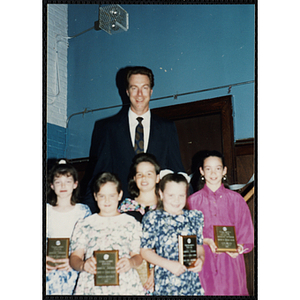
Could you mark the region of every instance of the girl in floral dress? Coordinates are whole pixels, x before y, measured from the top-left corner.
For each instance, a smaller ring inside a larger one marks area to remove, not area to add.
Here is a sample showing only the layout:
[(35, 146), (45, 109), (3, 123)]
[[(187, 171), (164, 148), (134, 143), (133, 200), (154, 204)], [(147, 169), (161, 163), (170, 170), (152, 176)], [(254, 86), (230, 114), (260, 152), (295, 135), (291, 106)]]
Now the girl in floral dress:
[[(222, 295), (226, 296), (233, 295), (248, 295), (245, 264), (243, 253), (248, 253), (253, 249), (254, 243), (254, 230), (250, 211), (246, 202), (240, 194), (224, 187), (224, 181), (227, 171), (222, 154), (217, 151), (209, 151), (203, 157), (199, 169), (202, 176), (201, 180), (203, 188), (191, 195), (188, 199), (188, 205), (190, 209), (196, 209), (202, 211), (205, 217), (205, 225), (203, 233), (204, 238), (203, 242), (206, 254), (206, 260), (202, 270), (199, 274), (201, 282), (205, 290), (206, 295)], [(217, 248), (214, 239), (214, 232), (213, 225), (218, 225), (235, 226), (236, 236), (238, 246), (236, 252), (225, 252), (217, 253)]]
[[(136, 269), (142, 262), (142, 258), (139, 253), (140, 249), (141, 225), (131, 216), (124, 214), (120, 214), (117, 209), (123, 193), (121, 189), (121, 184), (115, 175), (108, 173), (103, 173), (97, 177), (93, 186), (94, 196), (100, 210), (99, 215), (98, 212), (83, 220), (80, 220), (75, 227), (71, 240), (71, 248), (70, 265), (80, 273), (74, 295), (144, 295), (143, 287)], [(119, 274), (119, 285), (115, 286), (94, 286), (94, 276), (96, 273), (96, 261), (93, 252), (98, 250), (119, 250), (119, 260), (116, 265), (116, 269)]]
[[(157, 210), (149, 212), (144, 216), (142, 221), (143, 231), (141, 242), (141, 254), (144, 259), (155, 265), (155, 286), (154, 295), (204, 295), (204, 291), (201, 285), (198, 274), (201, 270), (205, 257), (204, 249), (202, 245), (203, 241), (202, 231), (204, 222), (203, 215), (200, 211), (190, 211), (185, 209), (188, 187), (187, 175), (170, 173), (162, 177), (159, 184), (160, 189), (159, 192), (161, 201), (158, 206)], [(179, 262), (178, 239), (179, 235), (197, 235), (197, 259), (193, 267), (188, 268)]]
[[(90, 215), (91, 212), (88, 206), (83, 204), (77, 203), (78, 185), (78, 175), (75, 168), (64, 160), (60, 160), (51, 170), (48, 178), (47, 211), (47, 223), (46, 230), (47, 242), (49, 238), (70, 238), (75, 224), (78, 220)], [(56, 259), (46, 256), (46, 295), (72, 295), (78, 275), (78, 273), (69, 266), (69, 258), (61, 259)], [(56, 263), (60, 263), (55, 266), (52, 265)]]
[[(120, 204), (119, 209), (120, 212), (134, 216), (137, 221), (141, 222), (144, 215), (148, 212), (156, 209), (158, 200), (158, 183), (160, 179), (159, 175), (160, 171), (160, 167), (154, 155), (146, 153), (140, 153), (135, 156), (130, 169), (129, 192), (133, 199), (127, 198)], [(153, 265), (150, 265), (150, 273), (148, 278), (143, 285), (147, 295), (151, 295), (154, 288), (154, 270)], [(147, 268), (147, 262), (145, 260), (139, 269)], [(141, 273), (146, 272), (141, 270)]]

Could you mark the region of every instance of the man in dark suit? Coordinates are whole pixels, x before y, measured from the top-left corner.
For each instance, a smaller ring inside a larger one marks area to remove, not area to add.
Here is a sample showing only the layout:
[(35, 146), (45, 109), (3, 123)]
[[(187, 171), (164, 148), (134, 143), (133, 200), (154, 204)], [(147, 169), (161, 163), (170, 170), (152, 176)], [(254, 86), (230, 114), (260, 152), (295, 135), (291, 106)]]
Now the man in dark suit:
[[(122, 183), (124, 197), (128, 197), (128, 176), (133, 157), (139, 152), (135, 151), (136, 128), (139, 123), (138, 118), (143, 118), (140, 120), (142, 127), (142, 144), (138, 142), (142, 149), (136, 150), (153, 154), (156, 158), (162, 169), (172, 169), (174, 172), (185, 171), (181, 159), (177, 131), (174, 123), (150, 113), (149, 102), (153, 91), (154, 81), (154, 77), (152, 71), (145, 67), (134, 67), (129, 69), (126, 78), (126, 92), (130, 101), (130, 108), (121, 110), (118, 114), (96, 124), (93, 133), (91, 153), (96, 159), (92, 179), (98, 174), (105, 171), (114, 173), (118, 175)], [(84, 203), (90, 206), (92, 212), (99, 212), (98, 208), (89, 187), (88, 187)]]

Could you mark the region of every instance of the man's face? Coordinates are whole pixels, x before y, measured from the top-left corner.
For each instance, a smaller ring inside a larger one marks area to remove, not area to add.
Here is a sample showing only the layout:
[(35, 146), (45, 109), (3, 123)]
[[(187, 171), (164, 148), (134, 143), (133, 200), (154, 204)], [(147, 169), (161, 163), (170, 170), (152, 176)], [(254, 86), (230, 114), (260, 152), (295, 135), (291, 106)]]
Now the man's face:
[(137, 115), (141, 115), (148, 111), (149, 107), (149, 102), (153, 91), (150, 86), (150, 80), (148, 76), (146, 75), (138, 74), (134, 74), (130, 76), (128, 88), (126, 92), (129, 97), (132, 111), (136, 113)]

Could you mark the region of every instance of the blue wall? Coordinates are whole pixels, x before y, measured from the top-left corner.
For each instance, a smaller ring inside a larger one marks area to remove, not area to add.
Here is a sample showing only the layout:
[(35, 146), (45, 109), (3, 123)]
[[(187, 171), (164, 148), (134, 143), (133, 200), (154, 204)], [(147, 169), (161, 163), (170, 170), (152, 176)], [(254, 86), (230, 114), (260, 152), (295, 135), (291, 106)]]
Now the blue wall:
[(47, 157), (50, 158), (55, 158), (57, 159), (62, 158), (66, 156), (65, 152), (66, 138), (66, 129), (60, 126), (48, 123), (47, 126)]
[[(111, 35), (103, 31), (91, 30), (75, 38), (69, 40), (68, 61), (68, 115), (88, 109), (103, 108), (122, 104), (116, 85), (116, 75), (119, 70), (127, 66), (136, 65), (144, 65), (152, 69), (155, 77), (155, 85), (152, 98), (156, 98), (254, 80), (255, 39), (255, 5), (121, 5), (129, 14), (129, 31)], [(66, 156), (70, 158), (88, 157), (92, 131), (95, 121), (117, 113), (120, 108), (114, 108), (72, 117), (68, 124), (67, 133)], [(234, 140), (254, 137), (254, 83), (250, 83), (232, 87), (230, 93), (233, 97)], [(98, 5), (91, 4), (85, 5), (72, 4), (68, 6), (69, 22), (69, 37), (77, 34), (93, 26), (98, 17)], [(149, 104), (152, 108), (190, 102), (221, 96), (228, 95), (228, 88), (194, 94), (181, 97), (154, 101)]]

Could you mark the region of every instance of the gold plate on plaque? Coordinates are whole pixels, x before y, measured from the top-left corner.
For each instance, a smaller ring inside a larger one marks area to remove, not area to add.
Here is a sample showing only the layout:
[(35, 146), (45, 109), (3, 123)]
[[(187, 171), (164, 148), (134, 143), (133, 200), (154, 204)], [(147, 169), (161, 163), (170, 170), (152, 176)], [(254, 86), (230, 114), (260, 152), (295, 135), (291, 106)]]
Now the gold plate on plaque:
[(217, 247), (217, 252), (236, 252), (237, 250), (236, 234), (235, 230), (235, 226), (214, 226), (214, 240)]
[(118, 274), (116, 269), (116, 265), (119, 259), (119, 251), (117, 250), (101, 250), (97, 251), (94, 251), (94, 256), (96, 260), (96, 269), (97, 273), (94, 275), (95, 285), (96, 286), (108, 286), (119, 285), (119, 274)]
[[(69, 256), (69, 238), (48, 238), (47, 241), (47, 256), (48, 256), (54, 259), (61, 259), (68, 258)], [(47, 262), (48, 265), (52, 266), (56, 266), (62, 263), (57, 263)]]
[(189, 268), (193, 267), (194, 264), (197, 259), (197, 236), (195, 235), (191, 235), (183, 236), (185, 235), (180, 235), (178, 236), (179, 250), (179, 262)]

